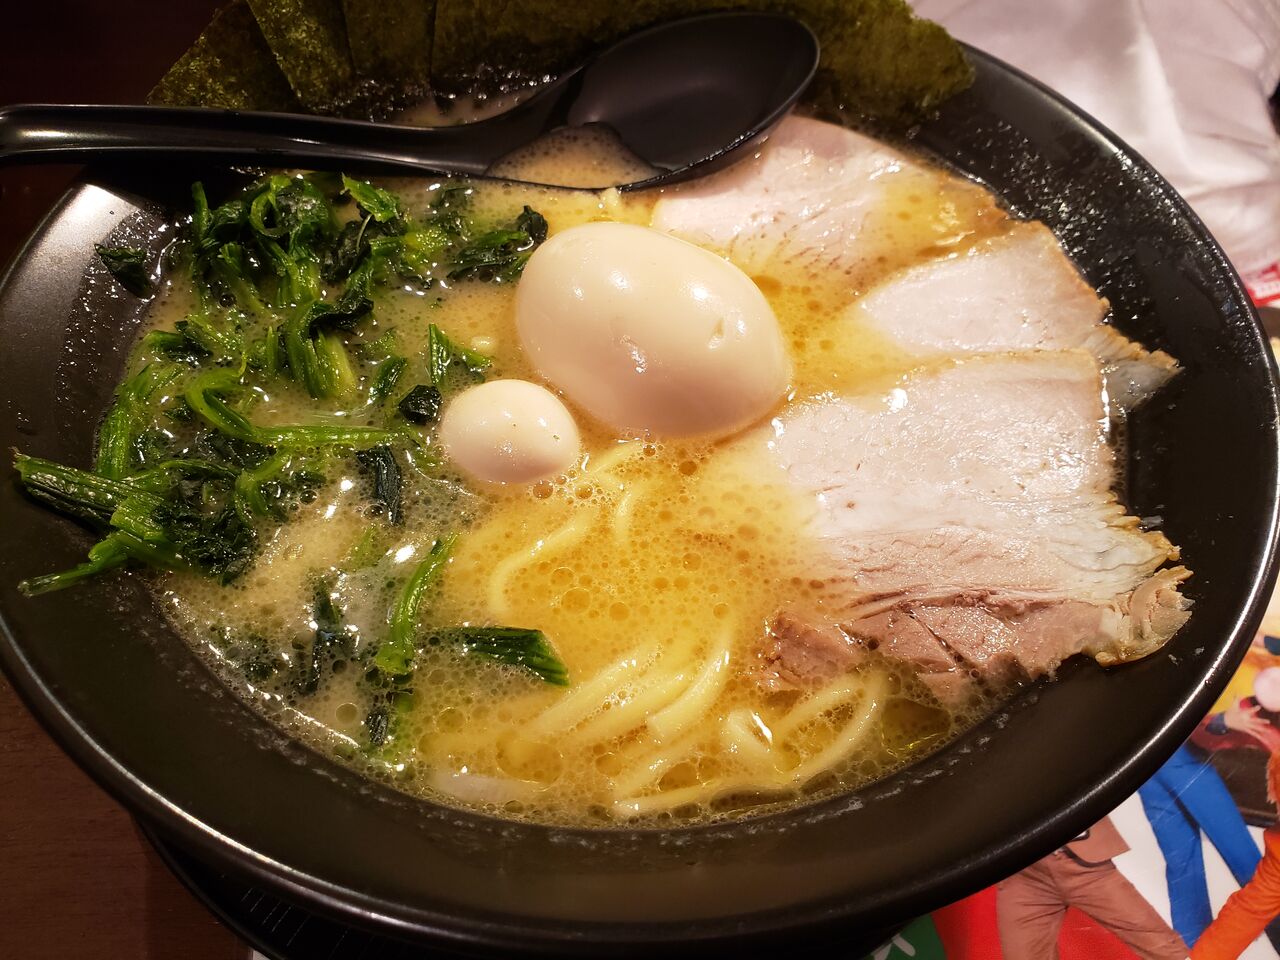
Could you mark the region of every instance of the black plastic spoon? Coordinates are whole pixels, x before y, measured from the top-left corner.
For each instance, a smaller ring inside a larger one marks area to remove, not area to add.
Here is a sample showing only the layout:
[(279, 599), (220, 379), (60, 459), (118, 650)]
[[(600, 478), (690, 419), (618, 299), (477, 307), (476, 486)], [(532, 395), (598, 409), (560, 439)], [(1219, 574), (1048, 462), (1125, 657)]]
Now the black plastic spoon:
[(287, 114), (144, 106), (18, 105), (0, 109), (0, 163), (65, 162), (96, 158), (195, 158), (233, 164), (338, 168), (374, 173), (484, 173), (495, 161), (553, 129), (593, 124), (607, 124), (638, 157), (662, 173), (624, 186), (631, 188), (681, 180), (711, 172), (738, 160), (788, 113), (815, 73), (819, 45), (809, 29), (792, 18), (764, 13), (710, 13), (666, 23), (632, 34), (546, 86), (510, 110), (486, 120), (446, 127), (428, 128)]

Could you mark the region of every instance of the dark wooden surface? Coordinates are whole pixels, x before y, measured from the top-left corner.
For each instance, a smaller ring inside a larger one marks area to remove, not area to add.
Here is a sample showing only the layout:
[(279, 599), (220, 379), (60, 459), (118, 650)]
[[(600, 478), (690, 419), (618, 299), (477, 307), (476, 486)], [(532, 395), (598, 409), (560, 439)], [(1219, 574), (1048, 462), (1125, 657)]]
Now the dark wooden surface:
[(126, 813), (61, 752), (19, 702), (11, 686), (0, 677), (0, 957), (13, 960), (246, 960), (249, 950), (225, 928), (168, 872)]
[[(249, 953), (163, 866), (124, 811), (64, 755), (32, 718), (6, 680), (0, 677), (0, 958), (15, 960), (244, 960)], [(163, 71), (196, 37), (217, 5), (216, 0), (37, 0), (6, 5), (0, 36), (0, 102), (139, 102)], [(8, 262), (26, 236), (76, 175), (74, 167), (0, 169), (0, 265)]]
[[(196, 38), (222, 0), (27, 0), (3, 4), (4, 14), (0, 29), (0, 105), (22, 102), (81, 103), (140, 102), (165, 70)], [(19, 245), (77, 174), (77, 168), (61, 166), (0, 168), (0, 265), (6, 265)]]

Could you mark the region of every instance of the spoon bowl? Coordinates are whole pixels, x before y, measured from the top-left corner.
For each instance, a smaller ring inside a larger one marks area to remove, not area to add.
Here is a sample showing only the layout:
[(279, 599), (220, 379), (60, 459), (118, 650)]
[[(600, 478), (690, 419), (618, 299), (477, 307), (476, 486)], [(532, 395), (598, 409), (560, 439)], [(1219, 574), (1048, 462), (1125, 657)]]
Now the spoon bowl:
[(480, 122), (433, 128), (287, 114), (152, 106), (18, 105), (0, 109), (0, 163), (66, 162), (81, 159), (186, 159), (261, 166), (294, 166), (387, 174), (483, 174), (498, 160), (554, 129), (595, 124), (610, 127), (632, 153), (660, 173), (617, 187), (630, 188), (670, 183), (711, 172), (746, 156), (792, 108), (810, 82), (818, 63), (818, 41), (805, 25), (787, 16), (733, 11), (690, 17), (641, 30), (610, 46), (503, 113)]

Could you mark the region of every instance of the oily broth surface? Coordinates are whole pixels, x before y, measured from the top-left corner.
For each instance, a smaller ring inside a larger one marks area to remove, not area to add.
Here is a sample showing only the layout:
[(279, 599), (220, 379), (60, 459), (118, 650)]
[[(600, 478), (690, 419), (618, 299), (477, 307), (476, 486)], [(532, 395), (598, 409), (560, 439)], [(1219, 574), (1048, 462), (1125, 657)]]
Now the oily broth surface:
[[(751, 713), (769, 728), (796, 705), (796, 694), (764, 694), (745, 675), (766, 622), (778, 609), (806, 596), (821, 603), (822, 584), (804, 577), (806, 506), (781, 486), (742, 475), (721, 445), (656, 443), (618, 437), (579, 415), (586, 457), (566, 476), (527, 489), (473, 486), (413, 464), (405, 471), (405, 523), (393, 528), (368, 511), (366, 480), (354, 469), (331, 472), (315, 499), (265, 535), (263, 556), (250, 571), (226, 588), (192, 575), (166, 574), (157, 585), (166, 608), (185, 635), (238, 686), (298, 734), (407, 790), (517, 817), (572, 824), (652, 812), (647, 806), (609, 810), (618, 782), (639, 783), (637, 794), (734, 781), (740, 762), (711, 731), (680, 733), (693, 749), (646, 781), (635, 766), (662, 746), (624, 717), (645, 694), (643, 667), (685, 679), (711, 656), (724, 654), (733, 674), (716, 696), (711, 716)], [(891, 271), (966, 247), (1002, 229), (1007, 220), (985, 191), (943, 172), (886, 172), (890, 201), (864, 224), (862, 236), (877, 255), (855, 276), (775, 262), (753, 278), (773, 307), (793, 358), (793, 382), (784, 404), (838, 391), (872, 391), (890, 384), (915, 363), (857, 321), (849, 302)], [(358, 748), (370, 702), (354, 663), (340, 663), (315, 695), (284, 695), (257, 686), (228, 665), (237, 660), (234, 636), (268, 635), (281, 658), (299, 657), (315, 629), (312, 608), (317, 581), (330, 585), (358, 654), (383, 631), (397, 587), (437, 537), (454, 528), (463, 533), (438, 591), (424, 607), (424, 626), (499, 624), (543, 629), (568, 667), (572, 686), (565, 690), (439, 644), (422, 653), (398, 739), (414, 750), (410, 763), (366, 762)], [(429, 322), (493, 358), (492, 376), (536, 379), (513, 330), (513, 285), (465, 282), (421, 292), (405, 288), (381, 292), (365, 339), (393, 329), (405, 356), (422, 355)], [(987, 711), (983, 703), (959, 717), (943, 713), (910, 672), (873, 660), (853, 681), (876, 680), (885, 706), (878, 728), (852, 757), (810, 784), (809, 793), (864, 783), (951, 737)], [(545, 215), (552, 233), (595, 219), (647, 223), (656, 195), (601, 194), (477, 180), (472, 205), (482, 218), (508, 219), (526, 203)], [(582, 684), (627, 661), (636, 675), (571, 731), (546, 720)], [(542, 169), (559, 156), (566, 180), (630, 159), (599, 159), (600, 141), (560, 143), (528, 160)], [(763, 797), (746, 791), (674, 808), (680, 817), (713, 817), (794, 799), (797, 790), (776, 790)], [(822, 715), (781, 745), (791, 763), (822, 752), (854, 707)], [(288, 386), (258, 402), (253, 416), (265, 424), (314, 421), (306, 395)], [(152, 328), (169, 329), (187, 311), (187, 293), (172, 286), (153, 308)], [(414, 210), (426, 205), (439, 184), (387, 181)], [(343, 573), (360, 550), (379, 559), (355, 573)], [(518, 177), (524, 169), (515, 157), (504, 171)]]

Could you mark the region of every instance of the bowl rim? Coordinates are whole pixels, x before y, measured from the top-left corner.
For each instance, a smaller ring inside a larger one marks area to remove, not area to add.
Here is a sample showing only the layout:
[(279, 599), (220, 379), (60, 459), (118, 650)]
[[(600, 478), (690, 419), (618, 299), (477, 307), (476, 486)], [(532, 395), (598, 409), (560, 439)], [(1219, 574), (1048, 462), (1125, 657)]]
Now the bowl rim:
[[(459, 944), (502, 949), (577, 949), (581, 946), (572, 930), (557, 930), (505, 914), (488, 921), (425, 908), (388, 912), (385, 903), (269, 858), (184, 811), (119, 762), (71, 712), (28, 661), (4, 610), (0, 610), (0, 664), (25, 703), (58, 744), (110, 794), (162, 832), (219, 866), (248, 876), (291, 898), (358, 925), (409, 935), (427, 933)], [(1191, 696), (1184, 698), (1122, 765), (1002, 848), (985, 851), (973, 861), (943, 864), (936, 873), (895, 889), (885, 920), (893, 924), (990, 884), (1057, 847), (1134, 791), (1186, 738), (1228, 682), (1260, 621), (1277, 574), (1280, 506), (1274, 495), (1265, 519), (1266, 548), (1247, 588), (1242, 589), (1232, 630), (1201, 675), (1202, 681)], [(1162, 186), (1164, 194), (1197, 233), (1205, 252), (1228, 277), (1233, 300), (1253, 320), (1253, 334), (1266, 352), (1266, 338), (1256, 312), (1236, 272), (1193, 210), (1144, 159), (1095, 119), (1040, 82), (1000, 60), (966, 45), (966, 54), (980, 68), (1020, 82), (1089, 129), (1089, 133)], [(761, 934), (784, 934), (797, 928), (836, 927), (853, 911), (818, 901), (786, 908), (786, 923), (773, 914), (760, 914), (758, 923), (691, 921), (643, 929), (639, 940), (634, 925), (601, 923), (602, 942), (613, 941), (607, 932), (624, 927), (631, 936), (622, 938), (638, 947), (711, 939), (740, 941)], [(0, 276), (0, 291), (7, 291), (30, 253), (88, 184), (81, 178), (48, 213)], [(1272, 378), (1267, 391), (1273, 421), (1280, 417), (1274, 358), (1267, 359)], [(1280, 464), (1280, 438), (1272, 428), (1273, 452)], [(1273, 494), (1280, 486), (1280, 474), (1269, 478)]]

